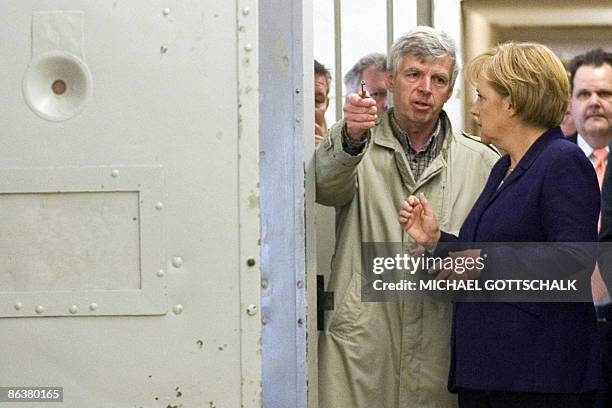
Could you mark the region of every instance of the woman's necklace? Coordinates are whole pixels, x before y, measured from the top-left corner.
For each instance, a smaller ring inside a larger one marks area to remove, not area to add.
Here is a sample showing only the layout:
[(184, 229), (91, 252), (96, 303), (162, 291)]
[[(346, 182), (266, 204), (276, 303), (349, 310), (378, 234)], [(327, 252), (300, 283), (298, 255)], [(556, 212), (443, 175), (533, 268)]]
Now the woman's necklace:
[(502, 185), (512, 172), (514, 169), (514, 167), (512, 166), (510, 166), (507, 171), (505, 175), (499, 185), (498, 188)]

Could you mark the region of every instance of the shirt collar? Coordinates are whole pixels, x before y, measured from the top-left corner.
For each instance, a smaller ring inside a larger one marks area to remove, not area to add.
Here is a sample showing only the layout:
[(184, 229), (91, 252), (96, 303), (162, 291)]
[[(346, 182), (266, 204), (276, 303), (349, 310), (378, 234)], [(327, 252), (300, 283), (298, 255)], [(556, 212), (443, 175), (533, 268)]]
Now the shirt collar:
[[(591, 147), (581, 135), (579, 132), (577, 135), (577, 143), (584, 153), (585, 153), (586, 157), (591, 158), (594, 149)], [(609, 148), (606, 144), (605, 150), (609, 152)]]
[(392, 108), (389, 115), (392, 129), (397, 135), (402, 137), (407, 142), (409, 147), (413, 152), (417, 153), (429, 150), (433, 146), (434, 142), (437, 138), (441, 132), (441, 119), (439, 116), (436, 125), (432, 134), (426, 143), (424, 147), (420, 151), (416, 151), (413, 147), (408, 133), (403, 130), (396, 121), (393, 110)]

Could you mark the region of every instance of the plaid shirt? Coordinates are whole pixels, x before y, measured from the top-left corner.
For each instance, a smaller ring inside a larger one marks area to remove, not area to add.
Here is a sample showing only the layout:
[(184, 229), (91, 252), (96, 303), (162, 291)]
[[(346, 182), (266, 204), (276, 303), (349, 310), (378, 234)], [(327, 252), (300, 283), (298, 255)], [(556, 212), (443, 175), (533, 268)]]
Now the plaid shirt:
[(425, 170), (439, 154), (444, 144), (445, 133), (442, 128), (442, 122), (439, 118), (435, 128), (430, 138), (423, 149), (417, 152), (411, 145), (410, 138), (408, 134), (402, 130), (395, 119), (393, 111), (390, 111), (390, 120), (392, 132), (403, 148), (412, 173), (416, 181), (419, 179)]

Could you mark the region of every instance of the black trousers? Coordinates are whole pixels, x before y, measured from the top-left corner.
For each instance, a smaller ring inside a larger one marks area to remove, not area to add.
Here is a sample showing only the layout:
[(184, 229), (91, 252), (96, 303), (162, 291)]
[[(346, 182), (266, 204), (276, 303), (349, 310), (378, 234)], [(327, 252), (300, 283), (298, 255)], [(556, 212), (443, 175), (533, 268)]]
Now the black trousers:
[(529, 393), (494, 391), (476, 390), (463, 388), (458, 390), (458, 394), (459, 408), (594, 408), (595, 394), (560, 394), (538, 393)]
[(602, 363), (602, 382), (598, 390), (595, 407), (598, 408), (611, 408), (612, 406), (612, 357), (612, 305), (609, 304), (604, 306), (596, 306), (596, 310), (598, 319), (598, 328), (600, 339)]

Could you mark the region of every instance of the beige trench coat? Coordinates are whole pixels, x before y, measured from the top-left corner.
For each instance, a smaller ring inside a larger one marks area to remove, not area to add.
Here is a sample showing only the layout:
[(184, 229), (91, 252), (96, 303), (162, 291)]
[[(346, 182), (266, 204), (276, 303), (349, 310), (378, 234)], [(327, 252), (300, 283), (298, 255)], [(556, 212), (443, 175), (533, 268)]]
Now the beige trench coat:
[(336, 244), (327, 291), (334, 291), (334, 311), (326, 312), (326, 325), (319, 338), (319, 408), (444, 408), (456, 406), (456, 397), (447, 390), (452, 305), (439, 302), (361, 303), (361, 242), (402, 242), (404, 235), (398, 221), (399, 206), (408, 195), (423, 192), (432, 204), (444, 231), (457, 232), (485, 184), (492, 166), (499, 157), (491, 148), (464, 135), (453, 135), (446, 113), (441, 112), (447, 134), (441, 153), (415, 182), (401, 146), (391, 132), (388, 113), (384, 114), (372, 132), (367, 146), (359, 156), (351, 156), (343, 151), (341, 141), (342, 121), (331, 128), (328, 137), (316, 150), (316, 185), (317, 203), (336, 207)]

